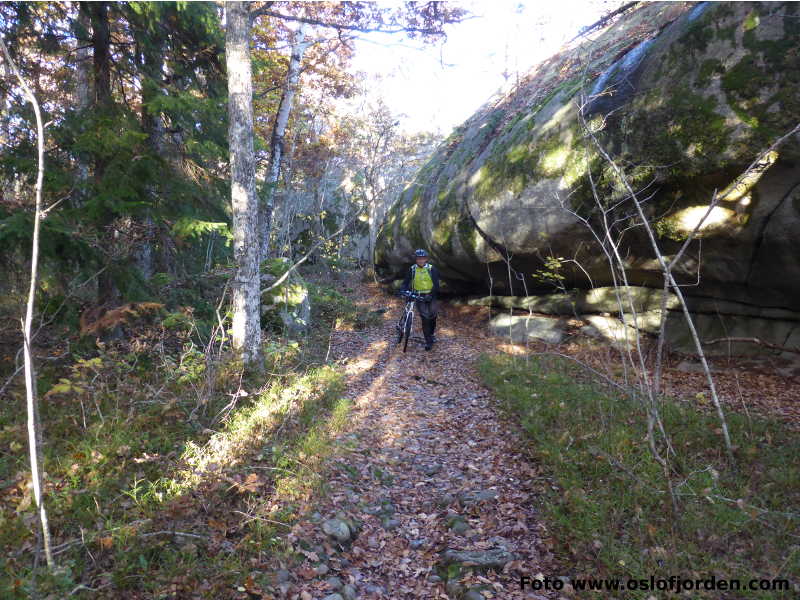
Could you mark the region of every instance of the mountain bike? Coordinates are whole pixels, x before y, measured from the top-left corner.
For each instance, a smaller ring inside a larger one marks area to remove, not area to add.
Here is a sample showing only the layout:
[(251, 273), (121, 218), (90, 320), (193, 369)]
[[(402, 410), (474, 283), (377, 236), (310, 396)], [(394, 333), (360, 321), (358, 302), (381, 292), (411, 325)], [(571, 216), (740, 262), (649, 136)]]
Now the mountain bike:
[(403, 352), (406, 352), (409, 339), (411, 336), (413, 322), (415, 302), (423, 300), (423, 297), (412, 292), (402, 292), (400, 295), (406, 299), (404, 309), (396, 328), (398, 335), (397, 344), (403, 343)]

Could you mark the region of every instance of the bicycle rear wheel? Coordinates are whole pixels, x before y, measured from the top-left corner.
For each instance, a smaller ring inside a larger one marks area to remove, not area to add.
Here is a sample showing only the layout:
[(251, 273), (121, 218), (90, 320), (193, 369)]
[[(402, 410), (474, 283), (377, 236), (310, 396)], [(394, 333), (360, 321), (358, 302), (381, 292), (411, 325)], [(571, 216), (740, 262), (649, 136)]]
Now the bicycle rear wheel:
[(403, 347), (403, 352), (406, 352), (407, 347), (410, 336), (411, 336), (413, 320), (413, 312), (409, 312), (407, 315), (403, 330), (401, 335), (405, 334), (405, 339)]

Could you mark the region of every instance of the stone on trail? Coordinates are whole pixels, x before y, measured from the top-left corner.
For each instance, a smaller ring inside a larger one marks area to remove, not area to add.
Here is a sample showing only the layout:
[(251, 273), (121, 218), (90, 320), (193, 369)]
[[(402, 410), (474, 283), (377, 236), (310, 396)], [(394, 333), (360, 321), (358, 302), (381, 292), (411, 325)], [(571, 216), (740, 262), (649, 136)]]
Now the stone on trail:
[(476, 588), (470, 588), (463, 596), (462, 600), (485, 600), (484, 595)]
[(463, 519), (456, 519), (451, 522), (450, 527), (451, 530), (458, 535), (462, 535), (467, 532), (470, 528), (469, 524)]
[(352, 534), (351, 530), (347, 523), (340, 519), (336, 518), (332, 519), (329, 519), (322, 523), (322, 528), (323, 532), (330, 537), (343, 544), (351, 540)]
[(383, 514), (388, 515), (393, 515), (396, 511), (396, 507), (388, 500), (385, 499), (381, 501), (380, 509)]
[(340, 578), (336, 577), (328, 577), (325, 581), (328, 586), (332, 589), (337, 591), (342, 589), (343, 584)]
[(463, 591), (463, 586), (455, 579), (449, 579), (446, 584), (446, 588), (447, 594), (451, 597), (456, 598), (460, 597)]
[(369, 584), (365, 586), (365, 591), (369, 594), (373, 594), (379, 596), (383, 596), (385, 593), (385, 589), (379, 585)]
[(396, 507), (390, 502), (386, 500), (382, 500), (379, 504), (371, 505), (363, 508), (363, 512), (367, 513), (367, 514), (379, 517), (383, 520), (386, 520), (396, 513)]
[(325, 600), (345, 600), (341, 594), (337, 593), (334, 593), (324, 597), (326, 598), (322, 599)]
[(449, 505), (454, 501), (455, 497), (451, 494), (444, 494), (438, 499), (437, 503), (439, 507), (445, 507)]
[(471, 530), (469, 524), (463, 521), (460, 521), (453, 526), (452, 529), (453, 532), (458, 535), (462, 535), (466, 536)]
[(351, 584), (347, 584), (341, 589), (343, 597), (344, 595), (344, 600), (357, 600), (357, 591), (355, 586)]
[(512, 553), (500, 548), (494, 548), (482, 551), (468, 551), (446, 550), (441, 554), (444, 564), (461, 564), (468, 567), (471, 566), (481, 569), (501, 569), (509, 562), (515, 559)]
[(442, 466), (439, 464), (434, 464), (432, 465), (422, 466), (420, 470), (426, 476), (430, 477), (438, 473), (442, 470)]
[(498, 494), (495, 490), (478, 490), (480, 491), (466, 492), (459, 494), (458, 498), (461, 504), (465, 506), (487, 501), (497, 500)]
[(509, 540), (501, 536), (494, 536), (490, 538), (489, 537), (488, 542), (498, 549), (508, 550), (510, 546)]

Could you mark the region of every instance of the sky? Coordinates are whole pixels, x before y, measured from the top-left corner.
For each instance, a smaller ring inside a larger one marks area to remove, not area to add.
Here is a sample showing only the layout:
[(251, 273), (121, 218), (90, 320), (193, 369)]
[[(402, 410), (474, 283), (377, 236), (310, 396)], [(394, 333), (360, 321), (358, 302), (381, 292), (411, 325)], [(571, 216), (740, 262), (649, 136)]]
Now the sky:
[(492, 96), (502, 90), (508, 90), (528, 69), (557, 52), (561, 45), (576, 35), (582, 27), (594, 23), (605, 13), (619, 6), (620, 2), (611, 0), (545, 0), (524, 2), (507, 0), (465, 0), (456, 3), (471, 12), (473, 16), (467, 21), (447, 27), (447, 41), (426, 45), (400, 35), (374, 34), (363, 35), (357, 42), (354, 67), (367, 73), (370, 91), (381, 96), (394, 112), (406, 114), (401, 119), (401, 127), (410, 133), (421, 131), (439, 131), (445, 135), (469, 117)]

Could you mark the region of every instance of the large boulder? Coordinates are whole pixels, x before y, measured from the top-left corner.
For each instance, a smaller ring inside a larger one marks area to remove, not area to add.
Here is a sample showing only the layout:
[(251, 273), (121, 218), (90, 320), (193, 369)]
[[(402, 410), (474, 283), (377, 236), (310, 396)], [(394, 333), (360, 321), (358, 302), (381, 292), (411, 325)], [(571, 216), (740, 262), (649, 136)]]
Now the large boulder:
[(490, 319), (489, 330), (493, 335), (509, 338), (513, 342), (522, 342), (533, 340), (553, 344), (562, 342), (566, 334), (567, 324), (563, 320), (539, 316), (527, 315), (520, 315), (500, 314)]
[[(558, 286), (584, 289), (613, 285), (613, 276), (603, 252), (586, 224), (600, 225), (594, 188), (611, 220), (627, 223), (632, 209), (609, 164), (586, 135), (590, 130), (641, 193), (664, 255), (673, 256), (708, 207), (715, 189), (722, 199), (677, 268), (677, 276), (689, 295), (710, 301), (773, 309), (800, 310), (800, 269), (796, 241), (800, 236), (800, 136), (791, 137), (735, 188), (731, 186), (759, 154), (800, 121), (800, 5), (791, 2), (687, 3), (640, 3), (606, 27), (535, 68), (515, 90), (481, 110), (451, 134), (390, 211), (378, 237), (375, 258), (377, 272), (387, 280), (401, 275), (414, 248), (427, 247), (449, 290), (514, 296), (534, 294)], [(634, 227), (623, 236), (621, 250), (631, 285), (660, 288), (659, 267), (643, 229)]]
[[(558, 343), (564, 339), (568, 324), (564, 316), (585, 321), (581, 333), (612, 343), (632, 344), (635, 334), (634, 328), (645, 334), (656, 335), (660, 332), (662, 306), (667, 310), (666, 339), (671, 349), (684, 353), (695, 353), (696, 348), (677, 296), (670, 292), (664, 300), (663, 290), (643, 287), (620, 286), (616, 288), (606, 287), (530, 296), (486, 296), (453, 300), (455, 304), (492, 307), (500, 310), (489, 322), (489, 332), (517, 341), (534, 340)], [(768, 346), (755, 342), (753, 338), (775, 345), (788, 351), (786, 358), (800, 350), (800, 312), (779, 308), (739, 303), (726, 300), (691, 296), (686, 299), (698, 336), (706, 344), (705, 353), (712, 355), (762, 354)]]

